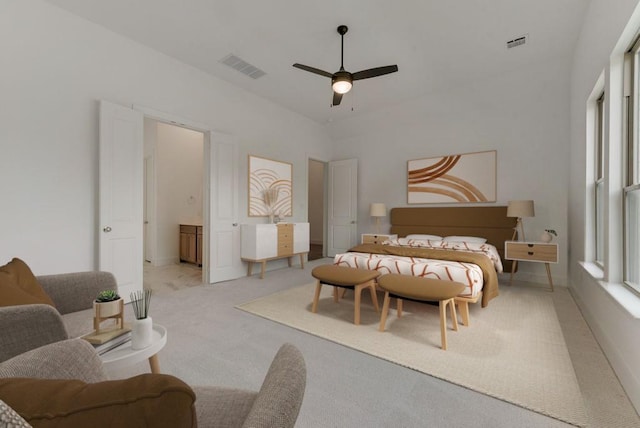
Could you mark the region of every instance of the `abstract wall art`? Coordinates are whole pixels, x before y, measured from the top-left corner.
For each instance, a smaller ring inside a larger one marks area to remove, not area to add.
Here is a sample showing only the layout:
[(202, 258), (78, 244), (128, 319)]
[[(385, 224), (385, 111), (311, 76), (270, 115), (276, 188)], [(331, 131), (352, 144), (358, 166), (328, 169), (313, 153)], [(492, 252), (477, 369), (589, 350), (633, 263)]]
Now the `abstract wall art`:
[(473, 203), (496, 202), (497, 151), (488, 151), (444, 156), (438, 157), (409, 160), (407, 164), (408, 174), (407, 178), (408, 204), (445, 203)]
[(255, 156), (249, 155), (248, 160), (249, 182), (249, 192), (248, 215), (252, 217), (270, 216), (269, 217), (277, 216), (281, 217), (292, 216), (292, 164), (273, 160)]

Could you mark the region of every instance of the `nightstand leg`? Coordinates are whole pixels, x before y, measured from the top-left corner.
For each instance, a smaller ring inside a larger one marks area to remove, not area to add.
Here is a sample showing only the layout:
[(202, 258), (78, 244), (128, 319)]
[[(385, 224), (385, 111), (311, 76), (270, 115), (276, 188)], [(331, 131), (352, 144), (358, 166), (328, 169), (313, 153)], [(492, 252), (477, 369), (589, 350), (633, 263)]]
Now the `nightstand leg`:
[(510, 282), (509, 285), (512, 285), (513, 277), (514, 274), (517, 267), (518, 260), (513, 260), (512, 262), (512, 266), (510, 278)]
[(554, 287), (550, 270), (550, 265), (549, 263), (545, 263), (547, 274), (550, 286), (552, 292), (554, 291)]

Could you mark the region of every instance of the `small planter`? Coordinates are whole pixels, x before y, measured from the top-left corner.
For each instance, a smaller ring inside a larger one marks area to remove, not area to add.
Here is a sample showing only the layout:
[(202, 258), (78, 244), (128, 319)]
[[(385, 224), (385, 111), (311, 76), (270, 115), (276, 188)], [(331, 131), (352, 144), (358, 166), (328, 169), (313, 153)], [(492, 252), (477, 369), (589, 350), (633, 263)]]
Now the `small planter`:
[(132, 349), (137, 350), (146, 348), (152, 344), (153, 334), (153, 326), (151, 317), (140, 319), (136, 319), (132, 322), (131, 345)]
[(116, 319), (116, 328), (123, 328), (124, 308), (124, 302), (122, 298), (107, 302), (93, 302), (94, 312), (94, 328), (96, 333), (100, 333), (100, 324), (104, 321), (110, 319)]
[(148, 315), (151, 295), (151, 290), (142, 290), (131, 294), (131, 305), (136, 319), (132, 322), (132, 340), (131, 347), (135, 350), (143, 349), (151, 345), (153, 341), (153, 329), (152, 318)]
[(123, 300), (121, 297), (120, 299), (108, 302), (93, 302), (94, 310), (96, 316), (100, 316), (103, 318), (110, 317), (116, 315), (120, 313), (123, 305)]

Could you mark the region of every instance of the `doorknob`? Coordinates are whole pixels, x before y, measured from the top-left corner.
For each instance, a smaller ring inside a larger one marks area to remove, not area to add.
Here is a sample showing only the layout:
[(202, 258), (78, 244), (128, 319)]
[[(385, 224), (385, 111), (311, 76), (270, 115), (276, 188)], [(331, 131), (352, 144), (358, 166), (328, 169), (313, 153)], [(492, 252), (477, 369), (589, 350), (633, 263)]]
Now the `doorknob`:
[(356, 222), (357, 221), (353, 220), (352, 219), (351, 224), (356, 224)]
[(108, 226), (103, 228), (103, 232), (107, 233), (112, 231), (112, 228)]
[(237, 227), (238, 225), (238, 223), (233, 223), (232, 225), (233, 227)]

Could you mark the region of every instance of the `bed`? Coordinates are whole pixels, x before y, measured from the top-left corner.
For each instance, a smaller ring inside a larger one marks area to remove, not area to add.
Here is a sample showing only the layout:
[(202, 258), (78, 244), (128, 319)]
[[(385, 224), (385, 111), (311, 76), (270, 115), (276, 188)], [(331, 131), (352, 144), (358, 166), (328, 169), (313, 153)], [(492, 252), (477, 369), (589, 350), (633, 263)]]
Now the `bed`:
[[(468, 303), (481, 302), (482, 307), (486, 307), (491, 299), (498, 295), (497, 273), (511, 269), (511, 261), (504, 261), (504, 242), (511, 239), (517, 220), (506, 216), (507, 206), (493, 206), (491, 207), (448, 207), (392, 208), (390, 215), (391, 224), (390, 233), (398, 235), (398, 239), (382, 244), (363, 244), (355, 246), (345, 253), (337, 254), (334, 259), (334, 264), (353, 267), (377, 270), (385, 273), (394, 273), (435, 278), (461, 282), (467, 287), (455, 298), (461, 309), (463, 319), (468, 316)], [(487, 242), (475, 242), (469, 238), (462, 237), (484, 238)], [(459, 237), (445, 241), (439, 237)], [(418, 240), (414, 235), (422, 235)]]

